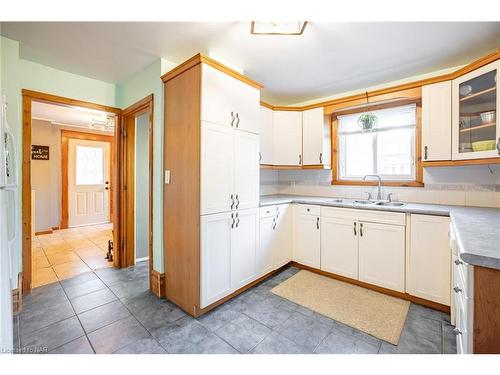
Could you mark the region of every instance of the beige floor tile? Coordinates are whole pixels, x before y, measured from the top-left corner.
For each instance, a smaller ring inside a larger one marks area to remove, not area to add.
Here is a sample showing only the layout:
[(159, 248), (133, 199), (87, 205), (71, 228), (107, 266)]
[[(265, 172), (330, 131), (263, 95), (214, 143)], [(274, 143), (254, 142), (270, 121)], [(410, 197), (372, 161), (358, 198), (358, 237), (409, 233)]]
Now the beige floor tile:
[(45, 256), (45, 253), (42, 247), (37, 247), (39, 248), (32, 248), (32, 255), (33, 257), (40, 256)]
[(64, 244), (66, 245), (60, 245), (54, 246), (50, 245), (46, 246), (43, 247), (44, 250), (46, 255), (53, 254), (61, 253), (67, 251), (71, 251), (72, 249), (72, 247), (68, 244)]
[(57, 276), (60, 280), (75, 276), (92, 270), (81, 260), (77, 260), (79, 261), (74, 261), (56, 265), (52, 267)]
[(64, 251), (57, 253), (55, 253), (47, 254), (48, 261), (49, 261), (51, 265), (54, 265), (66, 263), (80, 260), (80, 257), (72, 250), (67, 250), (69, 251)]
[(43, 268), (34, 270), (33, 273), (32, 282), (32, 286), (33, 288), (51, 283), (58, 281), (57, 275), (55, 273), (52, 268), (48, 267), (49, 268)]
[(83, 249), (75, 250), (76, 253), (82, 258), (87, 257), (100, 256), (104, 256), (105, 254), (105, 252), (100, 248), (96, 246), (97, 247)]

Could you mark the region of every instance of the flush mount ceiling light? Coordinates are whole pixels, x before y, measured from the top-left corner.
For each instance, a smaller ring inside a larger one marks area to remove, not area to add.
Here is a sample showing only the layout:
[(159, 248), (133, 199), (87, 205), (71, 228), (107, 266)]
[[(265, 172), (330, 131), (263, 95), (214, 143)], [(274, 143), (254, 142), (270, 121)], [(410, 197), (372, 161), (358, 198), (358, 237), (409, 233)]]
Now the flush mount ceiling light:
[(251, 21), (251, 33), (257, 35), (301, 35), (303, 32), (308, 21), (286, 22), (259, 22)]

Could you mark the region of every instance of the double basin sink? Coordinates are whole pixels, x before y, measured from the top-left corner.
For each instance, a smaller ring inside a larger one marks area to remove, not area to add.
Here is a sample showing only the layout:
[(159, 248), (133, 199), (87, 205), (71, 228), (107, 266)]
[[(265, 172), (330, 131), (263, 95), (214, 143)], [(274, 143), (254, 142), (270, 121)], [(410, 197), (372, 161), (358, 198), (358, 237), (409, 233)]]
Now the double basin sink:
[(363, 200), (352, 200), (338, 199), (334, 199), (329, 201), (329, 202), (342, 204), (357, 205), (365, 205), (370, 206), (368, 205), (378, 206), (397, 207), (401, 207), (405, 205), (407, 203), (399, 202), (385, 201)]

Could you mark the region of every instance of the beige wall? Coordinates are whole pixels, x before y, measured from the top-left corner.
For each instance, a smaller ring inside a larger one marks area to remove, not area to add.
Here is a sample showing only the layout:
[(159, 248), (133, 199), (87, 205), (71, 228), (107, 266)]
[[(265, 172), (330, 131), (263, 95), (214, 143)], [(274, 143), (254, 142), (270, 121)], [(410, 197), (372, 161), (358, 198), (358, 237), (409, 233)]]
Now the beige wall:
[(31, 178), (32, 190), (35, 190), (35, 232), (38, 232), (50, 230), (54, 227), (59, 227), (61, 216), (61, 129), (108, 135), (111, 133), (95, 131), (89, 131), (83, 128), (78, 128), (53, 124), (47, 121), (32, 119), (32, 144), (38, 145), (49, 146), (50, 161), (38, 160), (31, 160)]

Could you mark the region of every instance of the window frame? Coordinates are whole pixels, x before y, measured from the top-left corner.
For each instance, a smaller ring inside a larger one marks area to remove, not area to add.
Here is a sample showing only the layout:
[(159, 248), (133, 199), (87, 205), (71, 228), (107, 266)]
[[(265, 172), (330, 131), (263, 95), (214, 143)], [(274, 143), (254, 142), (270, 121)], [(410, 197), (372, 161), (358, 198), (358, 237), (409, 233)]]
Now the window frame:
[(332, 136), (332, 185), (346, 185), (373, 186), (377, 185), (378, 181), (366, 181), (355, 179), (340, 179), (340, 145), (338, 131), (338, 116), (349, 114), (364, 113), (364, 112), (403, 106), (407, 104), (416, 104), (416, 118), (415, 141), (415, 179), (411, 180), (398, 180), (382, 179), (383, 186), (418, 187), (423, 187), (423, 167), (421, 151), (422, 125), (422, 113), (421, 98), (415, 99), (407, 99), (391, 101), (390, 103), (380, 104), (375, 103), (370, 106), (364, 106), (357, 108), (344, 110), (340, 109), (332, 114), (331, 130)]

